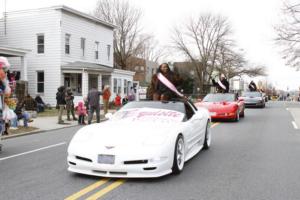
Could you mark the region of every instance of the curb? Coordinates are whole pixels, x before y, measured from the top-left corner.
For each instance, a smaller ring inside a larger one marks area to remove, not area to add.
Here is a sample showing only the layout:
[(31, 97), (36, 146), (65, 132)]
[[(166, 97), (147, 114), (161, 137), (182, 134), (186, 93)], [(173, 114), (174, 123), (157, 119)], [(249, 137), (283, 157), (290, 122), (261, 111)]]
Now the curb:
[(49, 131), (53, 131), (62, 129), (67, 128), (78, 126), (80, 125), (75, 124), (77, 125), (71, 125), (66, 127), (62, 127), (53, 129), (45, 130), (41, 130), (41, 129), (33, 131), (23, 133), (10, 135), (4, 136), (1, 137), (2, 141), (3, 140), (19, 137), (29, 135), (41, 133)]
[[(49, 131), (53, 131), (62, 129), (67, 128), (69, 128), (77, 126), (81, 126), (82, 125), (75, 124), (73, 125), (72, 125), (64, 127), (57, 128), (53, 129), (43, 130), (40, 129), (33, 131), (17, 134), (10, 135), (4, 136), (1, 137), (1, 140), (3, 140), (19, 137), (29, 135), (41, 133)], [(106, 119), (100, 119), (100, 122), (106, 121)], [(93, 121), (95, 123), (96, 121), (97, 120)]]

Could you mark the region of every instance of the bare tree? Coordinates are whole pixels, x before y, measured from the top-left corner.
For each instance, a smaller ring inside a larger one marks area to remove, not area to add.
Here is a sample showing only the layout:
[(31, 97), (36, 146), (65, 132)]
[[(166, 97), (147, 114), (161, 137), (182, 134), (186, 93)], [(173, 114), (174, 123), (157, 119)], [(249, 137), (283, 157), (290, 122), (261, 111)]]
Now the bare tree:
[(219, 49), (218, 51), (218, 55), (217, 59), (219, 64), (220, 65), (216, 66), (216, 70), (226, 75), (228, 79), (236, 76), (247, 75), (251, 77), (258, 76), (262, 76), (266, 75), (265, 67), (263, 66), (252, 66), (250, 67), (248, 63), (245, 59), (241, 52), (234, 51), (232, 47), (236, 46), (231, 42), (227, 44), (221, 44)]
[(228, 23), (227, 19), (220, 16), (214, 16), (210, 14), (201, 15), (196, 19), (191, 18), (188, 23), (180, 27), (175, 27), (173, 39), (174, 47), (185, 55), (194, 65), (197, 76), (199, 79), (199, 87), (202, 92), (203, 90), (203, 86), (206, 81), (210, 80), (210, 77), (216, 65), (218, 51), (220, 44), (230, 40), (229, 38), (231, 31), (230, 25)]
[(143, 43), (149, 38), (145, 37), (141, 37), (141, 29), (140, 22), (142, 15), (142, 11), (139, 9), (130, 5), (128, 1), (116, 0), (98, 0), (96, 8), (94, 11), (94, 15), (99, 18), (105, 21), (116, 25), (117, 27), (114, 33), (114, 41), (115, 67), (119, 67), (122, 69), (127, 69), (128, 59), (133, 56), (133, 57), (140, 53), (143, 47)]
[(163, 59), (166, 54), (166, 52), (164, 48), (160, 46), (158, 41), (157, 41), (153, 35), (152, 35), (146, 34), (148, 35), (144, 35), (141, 37), (148, 38), (142, 43), (141, 44), (141, 48), (139, 52), (138, 57), (142, 58), (146, 60), (158, 63), (159, 62)]
[(277, 32), (277, 36), (276, 40), (283, 48), (283, 58), (287, 60), (287, 65), (294, 67), (298, 70), (300, 69), (300, 3), (298, 2), (294, 2), (287, 0), (284, 2), (283, 11), (284, 16), (282, 19), (282, 23), (275, 27), (275, 29)]

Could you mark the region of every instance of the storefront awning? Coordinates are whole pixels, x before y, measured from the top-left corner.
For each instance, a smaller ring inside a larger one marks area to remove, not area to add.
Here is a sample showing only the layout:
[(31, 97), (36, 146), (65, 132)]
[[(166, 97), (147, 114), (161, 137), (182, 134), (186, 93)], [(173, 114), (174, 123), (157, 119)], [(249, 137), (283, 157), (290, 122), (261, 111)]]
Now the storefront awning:
[(69, 63), (61, 66), (63, 70), (87, 70), (103, 72), (109, 72), (109, 73), (113, 72), (113, 68), (111, 67), (105, 66), (100, 64), (84, 62), (77, 61), (75, 62)]

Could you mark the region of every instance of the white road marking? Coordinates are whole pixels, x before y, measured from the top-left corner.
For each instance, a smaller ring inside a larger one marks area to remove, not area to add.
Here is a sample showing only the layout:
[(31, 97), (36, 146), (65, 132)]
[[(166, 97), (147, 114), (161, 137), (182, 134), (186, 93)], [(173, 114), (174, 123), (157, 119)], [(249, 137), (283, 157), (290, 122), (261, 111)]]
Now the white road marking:
[(287, 111), (289, 111), (289, 108), (286, 108)]
[(25, 152), (18, 154), (17, 154), (10, 156), (2, 158), (0, 158), (0, 161), (16, 157), (32, 153), (43, 150), (59, 146), (67, 144), (65, 143), (67, 142), (64, 142), (60, 143), (48, 146), (33, 150)]
[(292, 121), (292, 126), (293, 124), (294, 129), (298, 129), (298, 127), (296, 123), (294, 122), (296, 121)]

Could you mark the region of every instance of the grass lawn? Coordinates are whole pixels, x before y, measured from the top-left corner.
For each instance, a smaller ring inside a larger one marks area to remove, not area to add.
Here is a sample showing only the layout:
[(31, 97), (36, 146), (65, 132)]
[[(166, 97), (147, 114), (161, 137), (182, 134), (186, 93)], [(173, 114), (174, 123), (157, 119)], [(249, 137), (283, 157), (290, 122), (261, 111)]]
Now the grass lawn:
[(22, 133), (34, 131), (39, 129), (38, 128), (29, 126), (30, 127), (18, 126), (18, 129), (10, 129), (8, 130), (9, 134), (9, 135), (18, 134)]
[[(38, 117), (45, 117), (54, 116), (58, 116), (58, 109), (53, 108), (51, 109), (45, 109), (45, 111), (43, 112), (38, 113), (37, 116)], [(64, 115), (66, 114), (66, 110), (64, 110)]]

